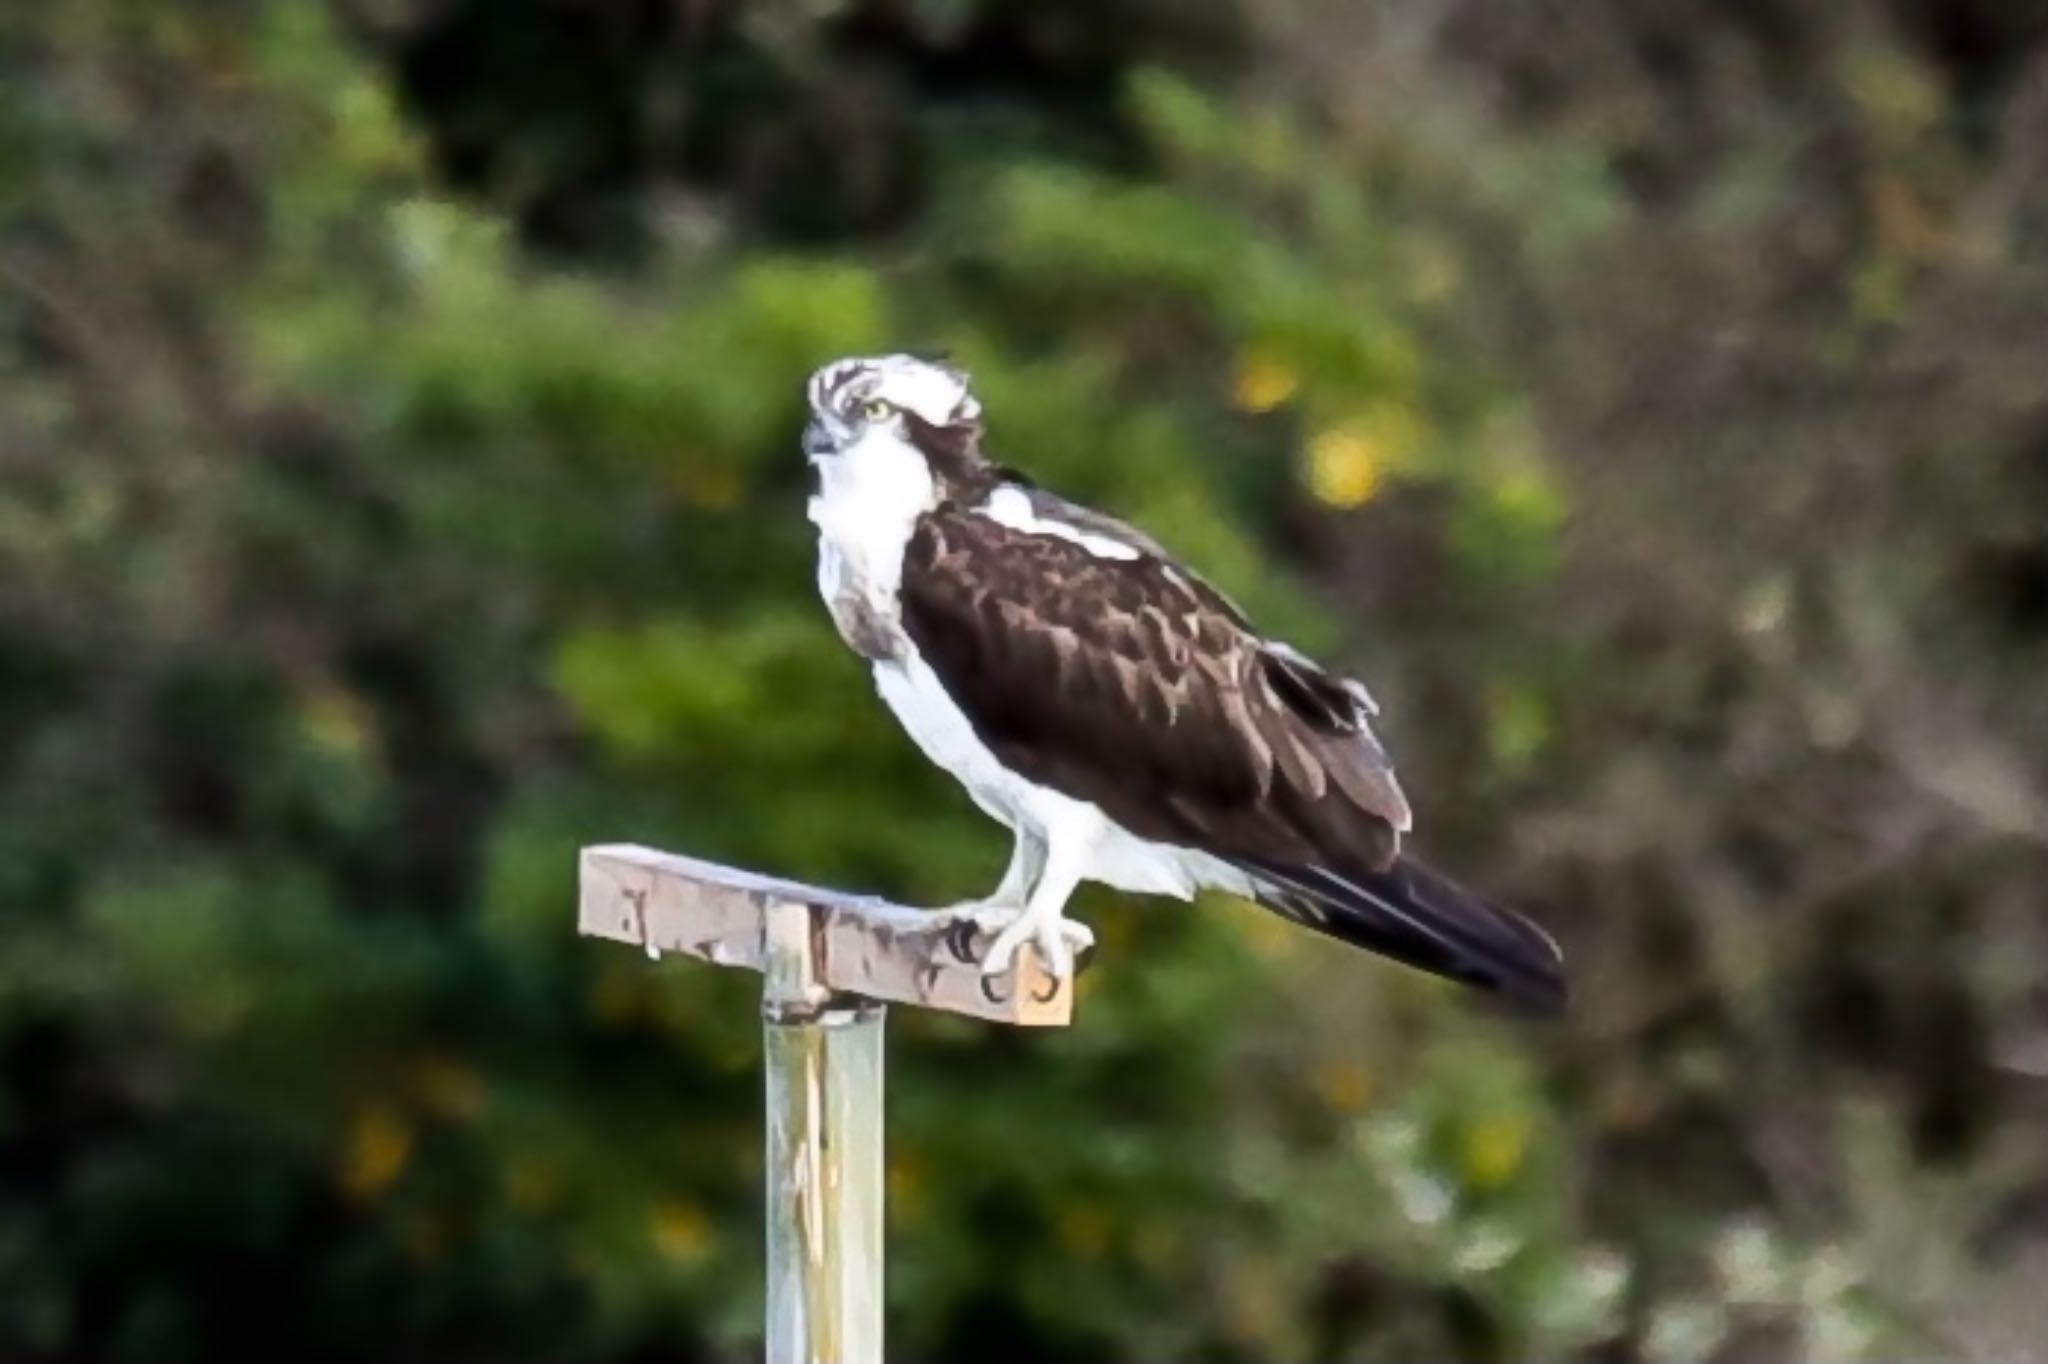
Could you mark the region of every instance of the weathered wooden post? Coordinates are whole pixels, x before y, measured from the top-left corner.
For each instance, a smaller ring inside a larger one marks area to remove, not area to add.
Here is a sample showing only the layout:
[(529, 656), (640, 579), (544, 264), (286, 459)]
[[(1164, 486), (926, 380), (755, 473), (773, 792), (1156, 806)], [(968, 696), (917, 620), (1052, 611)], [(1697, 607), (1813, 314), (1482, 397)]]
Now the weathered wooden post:
[(579, 932), (637, 946), (653, 958), (670, 952), (763, 973), (767, 1286), (766, 1353), (768, 1364), (881, 1364), (883, 1265), (883, 1003), (900, 1002), (1023, 1026), (1061, 1026), (1072, 1018), (1073, 989), (1050, 978), (1028, 947), (999, 989), (986, 980), (947, 925), (927, 913), (876, 899), (768, 877), (632, 845), (605, 845), (581, 851)]

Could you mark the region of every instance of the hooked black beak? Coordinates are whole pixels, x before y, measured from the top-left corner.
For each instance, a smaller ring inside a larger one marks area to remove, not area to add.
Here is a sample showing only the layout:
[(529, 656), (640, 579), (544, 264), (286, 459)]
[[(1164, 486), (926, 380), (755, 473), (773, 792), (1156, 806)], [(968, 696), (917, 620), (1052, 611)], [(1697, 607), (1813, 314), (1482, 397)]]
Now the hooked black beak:
[(814, 419), (805, 426), (802, 438), (802, 447), (807, 456), (815, 458), (832, 452), (834, 446), (831, 436), (820, 422)]

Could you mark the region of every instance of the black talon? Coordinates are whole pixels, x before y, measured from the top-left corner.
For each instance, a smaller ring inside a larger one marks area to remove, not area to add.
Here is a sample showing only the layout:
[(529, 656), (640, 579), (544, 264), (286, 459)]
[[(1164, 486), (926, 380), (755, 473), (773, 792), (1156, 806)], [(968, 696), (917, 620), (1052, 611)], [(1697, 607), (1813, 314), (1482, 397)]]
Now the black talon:
[(1007, 1002), (1009, 996), (997, 994), (994, 988), (994, 977), (984, 973), (980, 978), (980, 988), (985, 998), (992, 1004), (1001, 1005)]
[(978, 927), (972, 919), (963, 915), (945, 928), (944, 937), (946, 945), (960, 963), (973, 964), (979, 959), (973, 949)]
[(1036, 1003), (1043, 1004), (1051, 1002), (1059, 994), (1061, 987), (1061, 982), (1058, 978), (1047, 975), (1047, 991), (1043, 994), (1034, 994), (1033, 998)]

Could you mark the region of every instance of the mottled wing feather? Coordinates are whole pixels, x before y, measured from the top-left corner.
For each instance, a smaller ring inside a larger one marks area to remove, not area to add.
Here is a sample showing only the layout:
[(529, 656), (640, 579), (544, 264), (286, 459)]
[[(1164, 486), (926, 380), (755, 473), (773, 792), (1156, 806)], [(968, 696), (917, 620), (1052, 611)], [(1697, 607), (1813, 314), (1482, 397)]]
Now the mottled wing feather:
[(1067, 538), (1014, 529), (972, 509), (946, 504), (922, 518), (907, 549), (901, 592), (903, 624), (919, 651), (996, 757), (1024, 777), (1097, 806), (1135, 835), (1240, 861), (1311, 863), (1369, 872), (1391, 866), (1410, 814), (1389, 765), (1366, 722), (1370, 706), (1362, 691), (1322, 672), (1310, 660), (1260, 639), (1230, 602), (1117, 523), (1098, 517), (1085, 528), (1141, 549), (1135, 558), (1107, 557)]

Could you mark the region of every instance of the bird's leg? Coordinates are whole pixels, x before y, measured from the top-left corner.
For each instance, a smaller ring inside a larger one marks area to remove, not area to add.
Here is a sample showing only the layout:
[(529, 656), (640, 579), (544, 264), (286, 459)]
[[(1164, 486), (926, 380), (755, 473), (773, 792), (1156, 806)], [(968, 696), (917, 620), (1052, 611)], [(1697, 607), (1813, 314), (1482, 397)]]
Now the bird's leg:
[(1093, 934), (1085, 925), (1065, 918), (1061, 910), (1079, 883), (1091, 846), (1082, 838), (1049, 836), (1043, 847), (1042, 866), (1021, 911), (999, 932), (980, 962), (983, 976), (1000, 975), (1011, 968), (1017, 949), (1027, 941), (1034, 946), (1048, 974), (1058, 981), (1072, 976), (1074, 954), (1093, 946)]
[(1046, 841), (1034, 831), (1020, 828), (1016, 831), (1012, 857), (998, 886), (985, 903), (1021, 911), (1044, 874), (1047, 856)]
[(1012, 857), (997, 887), (985, 898), (961, 902), (934, 912), (948, 922), (944, 930), (955, 953), (963, 962), (980, 959), (974, 945), (977, 938), (993, 938), (1020, 916), (1045, 867), (1046, 843), (1037, 833), (1019, 827), (1016, 831)]

